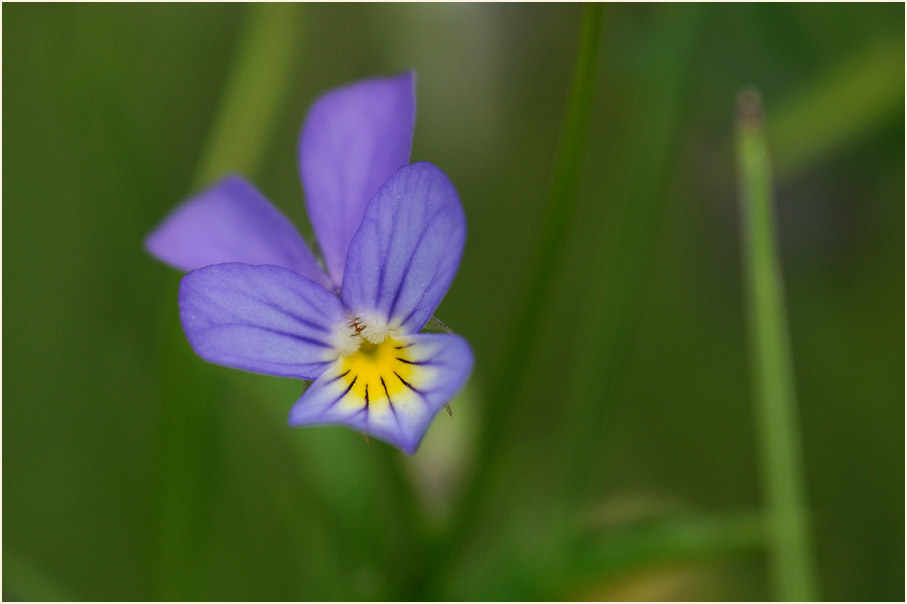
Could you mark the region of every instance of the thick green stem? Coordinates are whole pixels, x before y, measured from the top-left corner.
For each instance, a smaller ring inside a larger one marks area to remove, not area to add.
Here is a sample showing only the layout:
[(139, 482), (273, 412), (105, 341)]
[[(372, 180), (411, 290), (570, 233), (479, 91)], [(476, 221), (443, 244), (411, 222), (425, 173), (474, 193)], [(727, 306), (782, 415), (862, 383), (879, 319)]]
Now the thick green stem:
[(773, 208), (773, 184), (768, 152), (763, 126), (761, 102), (757, 93), (751, 91), (739, 95), (737, 111), (737, 154), (742, 226), (743, 257), (751, 354), (751, 361), (763, 485), (768, 526), (772, 576), (776, 586), (776, 597), (781, 600), (814, 600), (817, 596), (811, 549), (802, 462), (793, 369)]

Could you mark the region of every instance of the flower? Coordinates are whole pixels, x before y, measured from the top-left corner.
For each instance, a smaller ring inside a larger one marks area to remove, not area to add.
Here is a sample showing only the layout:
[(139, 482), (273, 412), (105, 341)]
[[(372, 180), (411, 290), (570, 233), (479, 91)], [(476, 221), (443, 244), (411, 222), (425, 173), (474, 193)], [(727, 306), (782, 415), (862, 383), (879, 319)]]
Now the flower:
[(343, 424), (388, 442), (411, 454), (417, 449), (433, 417), (462, 387), (471, 372), (474, 357), (467, 342), (457, 335), (420, 333), (446, 293), (458, 269), (466, 234), (465, 218), (455, 189), (442, 171), (428, 162), (408, 164), (414, 123), (414, 76), (410, 72), (396, 77), (363, 81), (325, 94), (311, 108), (300, 138), (299, 160), (308, 213), (326, 262), (325, 273), (290, 222), (245, 180), (232, 175), (182, 205), (147, 238), (146, 247), (158, 259), (189, 272), (182, 278), (179, 294), (180, 319), (189, 342), (198, 355), (210, 362), (257, 373), (314, 380), (288, 414), (290, 425)]

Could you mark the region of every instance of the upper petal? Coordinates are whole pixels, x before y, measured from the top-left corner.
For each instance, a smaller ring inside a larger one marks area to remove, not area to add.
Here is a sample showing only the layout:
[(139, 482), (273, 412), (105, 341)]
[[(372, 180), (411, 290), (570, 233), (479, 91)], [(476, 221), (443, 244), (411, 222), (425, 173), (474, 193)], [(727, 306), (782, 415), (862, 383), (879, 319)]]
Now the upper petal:
[(417, 333), (431, 316), (446, 293), (457, 271), (465, 242), (466, 224), (458, 195), (447, 177), (436, 166), (423, 162), (403, 167), (389, 179), (370, 202), (360, 227), (350, 245), (342, 289), (343, 302), (354, 312), (363, 311), (379, 315), (393, 329), (408, 333)]
[(179, 296), (180, 316), (187, 338), (198, 355), (213, 363), (264, 374), (307, 379), (317, 378), (338, 356), (333, 341), (336, 326), (344, 317), (344, 308), (337, 296), (315, 283), (290, 270), (277, 266), (229, 263), (210, 266), (190, 272), (181, 281)]
[(299, 147), (300, 173), (305, 192), (307, 209), (334, 285), (339, 288), (342, 280), (348, 246), (360, 223), (367, 204), (377, 190), (393, 172), (409, 162), (415, 117), (414, 74), (409, 72), (395, 77), (362, 81), (330, 92), (318, 99), (309, 112), (301, 135)]
[(188, 271), (214, 264), (234, 262), (283, 266), (324, 285), (330, 283), (292, 224), (249, 183), (237, 176), (229, 176), (178, 207), (146, 240), (146, 247), (151, 254), (170, 265)]
[(360, 430), (397, 446), (410, 454), (416, 450), (436, 413), (458, 393), (472, 370), (473, 356), (469, 346), (462, 337), (446, 334), (419, 334), (401, 337), (389, 344), (394, 352), (388, 360), (370, 366), (368, 359), (359, 360), (340, 359), (328, 368), (321, 377), (310, 386), (291, 410), (289, 420), (290, 425), (341, 424)]

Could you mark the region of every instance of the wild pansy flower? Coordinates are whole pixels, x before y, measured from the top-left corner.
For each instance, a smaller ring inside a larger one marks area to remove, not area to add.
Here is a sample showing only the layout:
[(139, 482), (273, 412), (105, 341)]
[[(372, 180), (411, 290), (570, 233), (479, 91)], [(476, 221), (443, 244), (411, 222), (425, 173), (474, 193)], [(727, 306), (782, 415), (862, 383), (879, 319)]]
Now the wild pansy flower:
[(179, 294), (180, 317), (187, 338), (198, 355), (211, 362), (252, 372), (314, 381), (290, 410), (290, 425), (343, 424), (396, 445), (408, 453), (414, 453), (435, 414), (459, 391), (472, 370), (473, 356), (467, 342), (457, 335), (420, 333), (449, 288), (459, 265), (466, 236), (465, 218), (456, 191), (444, 173), (429, 163), (408, 164), (414, 123), (414, 78), (411, 72), (394, 78), (366, 80), (321, 96), (309, 112), (299, 143), (299, 163), (308, 213), (326, 262), (325, 273), (290, 222), (245, 180), (231, 175), (178, 208), (146, 241), (147, 249), (162, 261), (190, 272), (182, 278)]

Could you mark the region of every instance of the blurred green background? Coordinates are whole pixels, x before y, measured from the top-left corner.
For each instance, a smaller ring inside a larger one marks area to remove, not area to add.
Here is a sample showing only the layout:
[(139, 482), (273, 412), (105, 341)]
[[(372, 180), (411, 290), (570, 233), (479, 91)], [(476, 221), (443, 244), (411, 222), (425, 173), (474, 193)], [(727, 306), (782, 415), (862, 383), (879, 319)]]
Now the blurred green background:
[[(550, 302), (530, 318), (532, 348), (513, 352), (512, 316), (534, 292), (521, 293), (544, 222), (584, 14), (580, 5), (52, 5), (3, 6), (3, 599), (121, 599), (776, 599), (768, 569), (745, 316), (734, 151), (734, 98), (741, 88), (755, 84), (762, 92), (776, 180), (777, 208), (819, 596), (831, 600), (902, 600), (904, 596), (904, 5), (606, 5), (578, 201), (549, 284)], [(297, 175), (296, 140), (308, 107), (319, 94), (351, 80), (415, 68), (418, 111), (412, 160), (430, 160), (448, 173), (461, 195), (471, 230), (460, 272), (437, 315), (471, 342), (478, 362), (468, 388), (436, 422), (413, 458), (344, 428), (288, 429), (285, 418), (302, 385), (208, 365), (193, 354), (179, 328), (176, 295), (180, 275), (144, 253), (142, 239), (178, 203), (228, 170), (245, 174), (310, 237)], [(495, 416), (495, 370), (510, 353), (526, 367), (511, 410)]]

